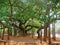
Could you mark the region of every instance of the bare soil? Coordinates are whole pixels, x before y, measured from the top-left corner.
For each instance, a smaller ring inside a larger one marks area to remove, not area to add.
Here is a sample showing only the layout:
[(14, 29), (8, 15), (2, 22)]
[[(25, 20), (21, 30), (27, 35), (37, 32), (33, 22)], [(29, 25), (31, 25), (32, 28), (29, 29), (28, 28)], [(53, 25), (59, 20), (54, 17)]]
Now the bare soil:
[[(9, 41), (8, 39), (7, 41), (7, 38), (6, 34), (4, 37), (6, 38), (4, 38), (6, 41), (6, 45), (49, 45), (45, 42), (43, 42), (41, 43), (40, 39), (36, 39), (38, 38), (34, 36), (33, 37), (32, 39), (32, 35), (22, 36), (8, 36), (10, 37)], [(0, 42), (0, 45), (4, 45), (4, 43), (2, 42)]]

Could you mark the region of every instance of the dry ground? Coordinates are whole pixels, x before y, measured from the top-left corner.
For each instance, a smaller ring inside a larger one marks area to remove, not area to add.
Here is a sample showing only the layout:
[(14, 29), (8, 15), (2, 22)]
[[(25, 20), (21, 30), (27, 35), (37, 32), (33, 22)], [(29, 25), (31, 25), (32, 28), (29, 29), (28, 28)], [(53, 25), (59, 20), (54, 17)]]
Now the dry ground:
[[(37, 39), (37, 37), (33, 37), (33, 39), (31, 35), (27, 35), (27, 36), (22, 37), (24, 36), (14, 36), (16, 37), (12, 36), (12, 38), (10, 35), (10, 40), (8, 42), (8, 39), (6, 45), (49, 45), (45, 42), (44, 42), (41, 44), (40, 40)], [(0, 42), (0, 45), (4, 45), (3, 42)], [(7, 36), (5, 36), (5, 41), (7, 38)]]

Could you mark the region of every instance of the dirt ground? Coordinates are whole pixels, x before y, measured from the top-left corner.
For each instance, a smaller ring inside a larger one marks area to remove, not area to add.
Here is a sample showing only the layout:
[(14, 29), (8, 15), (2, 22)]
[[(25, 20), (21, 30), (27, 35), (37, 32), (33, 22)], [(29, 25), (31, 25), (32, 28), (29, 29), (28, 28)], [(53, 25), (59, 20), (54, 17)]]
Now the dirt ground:
[[(38, 40), (36, 36), (35, 37), (34, 35), (32, 39), (32, 35), (23, 36), (19, 35), (21, 36), (9, 36), (9, 40), (7, 40), (7, 35), (5, 35), (4, 38), (5, 41), (6, 39), (6, 44), (3, 43), (5, 42), (0, 42), (0, 45), (48, 45), (48, 43), (43, 41), (42, 40), (42, 44), (39, 38)], [(57, 36), (56, 41), (60, 42), (60, 37), (58, 37)], [(60, 45), (60, 44), (59, 43), (59, 45)]]
[[(6, 44), (7, 45), (49, 45), (45, 42), (42, 42), (43, 43), (41, 44), (41, 41), (38, 39), (36, 38), (38, 37), (33, 37), (33, 39), (31, 35), (26, 35), (28, 36), (14, 36), (16, 37), (12, 36), (11, 38), (11, 35), (9, 40), (8, 41), (7, 38), (7, 36), (5, 36), (5, 39), (6, 41), (7, 39)], [(4, 43), (2, 42), (0, 42), (0, 45), (4, 45)]]

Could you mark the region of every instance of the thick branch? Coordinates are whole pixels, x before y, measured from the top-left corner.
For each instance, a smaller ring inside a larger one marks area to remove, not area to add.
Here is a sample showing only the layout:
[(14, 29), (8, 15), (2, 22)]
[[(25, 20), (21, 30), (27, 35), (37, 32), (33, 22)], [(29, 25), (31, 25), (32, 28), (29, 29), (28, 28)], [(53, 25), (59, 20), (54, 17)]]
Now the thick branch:
[(32, 25), (28, 25), (24, 28), (30, 27), (28, 26), (38, 28), (40, 27)]
[(18, 21), (20, 23), (25, 24), (27, 20), (24, 22), (22, 20), (13, 18), (12, 17), (11, 21), (14, 20), (14, 21)]
[(28, 29), (27, 28), (26, 32), (31, 30), (33, 27), (32, 27)]
[(10, 9), (10, 13), (9, 20), (11, 19), (12, 15), (12, 5), (11, 0), (9, 0)]

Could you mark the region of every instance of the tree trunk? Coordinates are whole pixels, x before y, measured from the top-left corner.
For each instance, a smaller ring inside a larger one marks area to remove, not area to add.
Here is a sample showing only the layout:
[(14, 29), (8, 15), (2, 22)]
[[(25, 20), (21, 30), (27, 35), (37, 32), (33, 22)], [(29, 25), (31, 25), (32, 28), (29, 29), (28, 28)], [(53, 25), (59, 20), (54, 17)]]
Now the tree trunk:
[(38, 38), (37, 36), (38, 39), (41, 38), (41, 30), (44, 28), (42, 26), (38, 29), (37, 34), (38, 32)]
[(14, 26), (14, 36), (18, 35), (17, 34), (17, 30)]
[(48, 40), (49, 44), (51, 44), (51, 40), (50, 31), (50, 23), (49, 25), (48, 36)]
[(0, 36), (0, 38), (1, 38), (2, 26), (1, 24)]
[(41, 39), (41, 45), (42, 43), (42, 37), (43, 39), (42, 34), (42, 29), (41, 31), (41, 36), (40, 41)]
[(4, 39), (4, 35), (5, 29), (4, 27), (3, 30), (2, 41)]
[(53, 35), (52, 39), (55, 40), (56, 40), (55, 37), (56, 39), (55, 34), (55, 22), (53, 22), (52, 27), (52, 37)]
[(8, 28), (8, 41), (9, 39), (9, 26)]
[(23, 28), (23, 35), (25, 36), (27, 33), (25, 28)]
[(46, 41), (47, 37), (47, 24), (45, 22), (44, 27), (44, 41)]
[(9, 28), (9, 35), (13, 36), (12, 35), (12, 28)]
[(9, 0), (10, 8), (10, 12), (9, 21), (12, 17), (12, 5), (11, 0)]
[(39, 40), (40, 36), (40, 30), (38, 30), (37, 33), (38, 33), (38, 37), (37, 37)]

